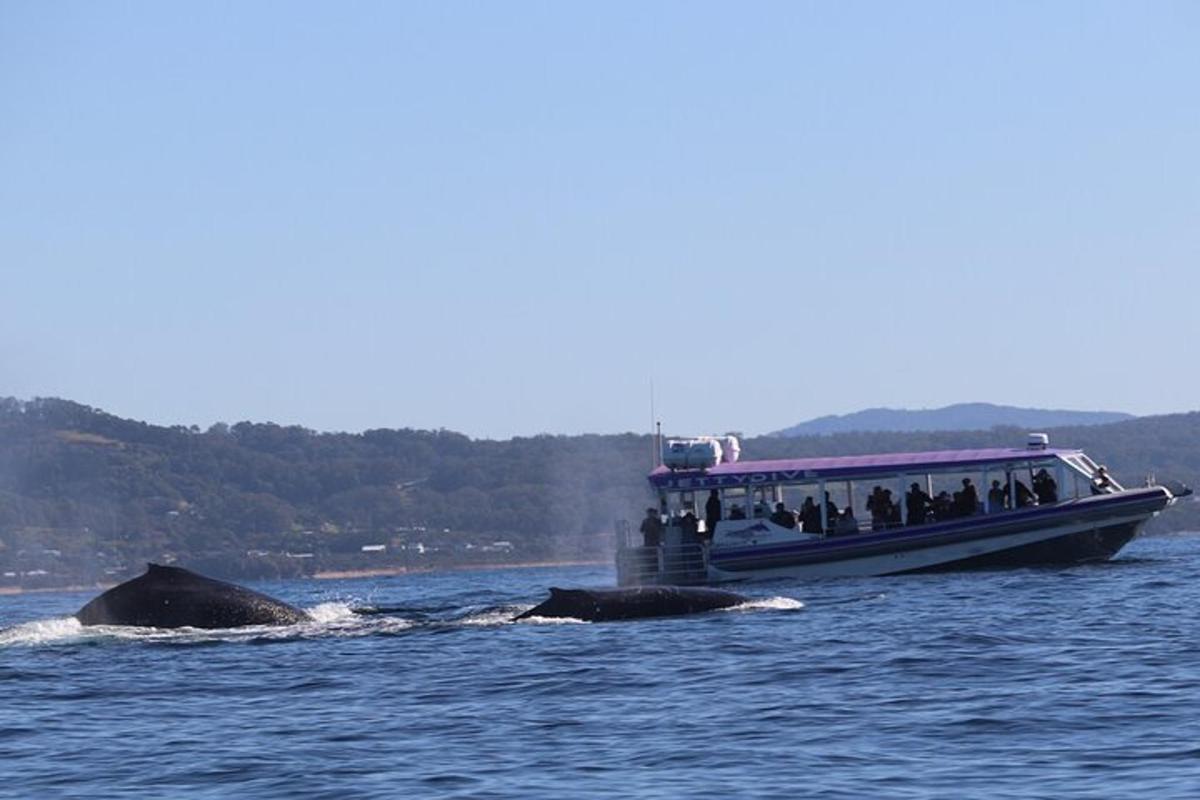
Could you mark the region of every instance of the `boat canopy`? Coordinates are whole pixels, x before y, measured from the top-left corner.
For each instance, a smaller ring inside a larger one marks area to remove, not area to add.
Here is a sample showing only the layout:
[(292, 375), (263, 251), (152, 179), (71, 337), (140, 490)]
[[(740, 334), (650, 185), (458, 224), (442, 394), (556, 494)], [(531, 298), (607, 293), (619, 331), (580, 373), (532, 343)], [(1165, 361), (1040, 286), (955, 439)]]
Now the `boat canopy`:
[(658, 490), (690, 490), (774, 484), (803, 483), (822, 480), (948, 471), (958, 468), (967, 469), (985, 466), (1080, 456), (1082, 451), (1075, 449), (989, 448), (978, 449), (749, 461), (718, 464), (707, 469), (673, 470), (664, 466), (656, 468), (649, 476), (650, 483)]

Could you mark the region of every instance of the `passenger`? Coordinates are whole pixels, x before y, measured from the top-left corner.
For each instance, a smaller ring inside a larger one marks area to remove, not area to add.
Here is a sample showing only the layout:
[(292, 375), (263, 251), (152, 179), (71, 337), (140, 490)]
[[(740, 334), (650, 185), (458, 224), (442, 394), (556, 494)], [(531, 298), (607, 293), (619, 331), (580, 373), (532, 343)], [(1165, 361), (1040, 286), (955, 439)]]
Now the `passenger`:
[(662, 540), (663, 527), (660, 516), (655, 508), (651, 507), (646, 509), (646, 518), (641, 522), (640, 531), (643, 534), (644, 546), (649, 547), (657, 547), (661, 544)]
[(975, 514), (978, 509), (978, 496), (977, 491), (972, 483), (970, 478), (962, 478), (963, 490), (958, 495), (958, 510), (960, 516), (970, 516)]
[(699, 519), (695, 515), (689, 508), (680, 520), (680, 525), (683, 543), (695, 543), (699, 541), (698, 528)]
[(876, 485), (871, 493), (868, 497), (865, 508), (870, 512), (872, 531), (881, 530), (886, 527), (888, 519), (888, 513), (887, 502), (884, 495), (884, 491), (881, 486)]
[(1101, 464), (1098, 468), (1092, 481), (1091, 490), (1092, 494), (1096, 495), (1110, 493), (1114, 491), (1115, 487), (1112, 480), (1108, 474), (1105, 466)]
[(954, 511), (953, 499), (948, 492), (943, 490), (936, 495), (932, 500), (932, 515), (935, 521), (941, 521), (949, 519), (953, 517)]
[(893, 501), (891, 495), (891, 491), (884, 489), (884, 496), (887, 512), (887, 523), (886, 527), (890, 528), (899, 527), (902, 523), (899, 504)]
[(988, 498), (990, 509), (990, 513), (996, 513), (1004, 510), (1007, 506), (1008, 494), (1001, 485), (999, 480), (993, 480), (988, 494)]
[(793, 530), (796, 526), (796, 520), (792, 512), (788, 511), (782, 501), (775, 504), (775, 509), (770, 518), (770, 522)]
[(847, 505), (838, 518), (836, 524), (836, 532), (839, 534), (853, 534), (858, 532), (858, 527), (856, 518), (855, 518), (852, 506)]
[(821, 533), (820, 510), (811, 496), (807, 496), (803, 504), (800, 512), (801, 524), (801, 531), (808, 533)]
[(1049, 504), (1057, 502), (1057, 486), (1056, 482), (1049, 474), (1046, 469), (1043, 468), (1034, 476), (1032, 485), (1039, 504)]
[(742, 520), (746, 519), (745, 511), (737, 504), (732, 504), (729, 519), (734, 520)]
[(721, 517), (721, 504), (718, 490), (710, 490), (710, 494), (705, 506), (705, 524), (707, 536), (710, 540)]
[(840, 515), (839, 509), (832, 500), (829, 491), (825, 492), (826, 522), (829, 530), (833, 530)]
[(927, 520), (931, 504), (931, 497), (920, 488), (919, 483), (913, 482), (910, 487), (910, 491), (906, 494), (905, 501), (908, 525), (924, 524)]
[(1032, 491), (1024, 484), (1019, 480), (1015, 480), (1017, 508), (1021, 508), (1037, 504), (1036, 498)]

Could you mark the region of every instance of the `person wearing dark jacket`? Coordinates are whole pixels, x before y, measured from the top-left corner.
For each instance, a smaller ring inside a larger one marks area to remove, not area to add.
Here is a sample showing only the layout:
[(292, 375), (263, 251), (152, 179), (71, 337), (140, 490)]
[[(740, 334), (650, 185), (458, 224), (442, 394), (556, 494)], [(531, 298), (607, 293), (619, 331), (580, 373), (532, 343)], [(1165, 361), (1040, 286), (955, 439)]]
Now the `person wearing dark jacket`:
[(1057, 502), (1057, 483), (1049, 474), (1046, 469), (1040, 469), (1033, 479), (1033, 491), (1037, 498), (1039, 504), (1051, 504)]
[(773, 523), (793, 530), (796, 526), (796, 520), (794, 515), (786, 509), (784, 503), (777, 502), (774, 511), (769, 519)]
[(805, 500), (801, 508), (801, 531), (808, 533), (820, 533), (821, 529), (820, 510), (810, 495)]
[(926, 520), (932, 500), (929, 495), (922, 490), (917, 482), (910, 485), (910, 490), (905, 497), (908, 525), (923, 524)]
[(710, 490), (710, 494), (705, 506), (705, 519), (706, 535), (710, 541), (714, 534), (716, 526), (721, 517), (721, 504), (718, 490)]
[(960, 516), (967, 516), (974, 515), (978, 508), (978, 496), (976, 488), (972, 483), (970, 478), (962, 478), (963, 490), (958, 493), (959, 505), (958, 512)]
[(989, 513), (996, 513), (1005, 509), (1007, 505), (1007, 493), (1001, 485), (999, 480), (993, 480), (991, 487), (988, 493), (989, 509)]
[(641, 522), (640, 531), (643, 535), (644, 542), (644, 546), (649, 547), (658, 547), (662, 541), (663, 526), (659, 514), (655, 508), (647, 508), (646, 518)]
[(840, 516), (840, 512), (836, 504), (832, 501), (830, 493), (827, 491), (825, 494), (826, 520), (827, 532), (834, 530)]

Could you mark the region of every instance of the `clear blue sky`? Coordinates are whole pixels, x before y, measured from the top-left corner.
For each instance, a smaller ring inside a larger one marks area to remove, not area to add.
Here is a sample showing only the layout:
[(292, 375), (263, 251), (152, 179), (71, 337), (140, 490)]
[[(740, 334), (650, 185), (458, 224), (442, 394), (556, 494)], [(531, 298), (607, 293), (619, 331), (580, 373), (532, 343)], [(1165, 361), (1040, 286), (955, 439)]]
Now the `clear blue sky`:
[(299, 3), (0, 3), (0, 396), (61, 396), (155, 423), (270, 421), (329, 430), (440, 426), (482, 437), (648, 429), (650, 384), (671, 432), (764, 431), (869, 406), (930, 407), (964, 400), (1153, 413), (1195, 409), (1200, 244), (1200, 5), (1193, 3)]

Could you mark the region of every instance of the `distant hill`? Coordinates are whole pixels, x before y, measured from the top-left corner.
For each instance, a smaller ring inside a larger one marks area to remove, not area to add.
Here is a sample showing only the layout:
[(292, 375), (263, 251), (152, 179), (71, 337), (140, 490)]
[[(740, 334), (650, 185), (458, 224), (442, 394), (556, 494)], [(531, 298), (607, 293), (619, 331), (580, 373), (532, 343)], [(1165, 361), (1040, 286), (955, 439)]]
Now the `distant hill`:
[(900, 432), (987, 430), (999, 426), (1036, 429), (1055, 427), (1100, 425), (1132, 419), (1133, 415), (1121, 412), (1054, 410), (1004, 406), (987, 403), (960, 403), (941, 408), (916, 410), (875, 408), (844, 415), (829, 415), (810, 420), (767, 435), (785, 437), (834, 434), (838, 433), (891, 431)]

